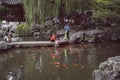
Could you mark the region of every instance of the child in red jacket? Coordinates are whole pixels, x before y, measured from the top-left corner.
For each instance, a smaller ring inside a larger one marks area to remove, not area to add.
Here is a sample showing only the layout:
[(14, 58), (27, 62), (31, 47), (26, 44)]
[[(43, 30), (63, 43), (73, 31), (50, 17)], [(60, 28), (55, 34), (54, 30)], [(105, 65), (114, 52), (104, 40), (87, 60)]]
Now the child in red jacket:
[(56, 40), (56, 36), (55, 33), (53, 33), (50, 39), (51, 42), (54, 42)]

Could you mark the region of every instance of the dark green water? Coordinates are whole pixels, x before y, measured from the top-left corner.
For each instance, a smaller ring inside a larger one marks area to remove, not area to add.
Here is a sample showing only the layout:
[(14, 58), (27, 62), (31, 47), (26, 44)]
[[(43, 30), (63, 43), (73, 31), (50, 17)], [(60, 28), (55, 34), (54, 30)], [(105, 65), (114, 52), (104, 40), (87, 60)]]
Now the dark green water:
[(119, 43), (101, 43), (99, 44), (82, 44), (70, 45), (56, 48), (56, 49), (53, 47), (44, 47), (26, 48), (18, 48), (10, 50), (4, 52), (0, 52), (0, 80), (92, 80), (91, 78), (93, 70), (98, 68), (99, 64), (104, 61), (107, 60), (108, 57), (111, 57), (120, 55), (120, 48)]

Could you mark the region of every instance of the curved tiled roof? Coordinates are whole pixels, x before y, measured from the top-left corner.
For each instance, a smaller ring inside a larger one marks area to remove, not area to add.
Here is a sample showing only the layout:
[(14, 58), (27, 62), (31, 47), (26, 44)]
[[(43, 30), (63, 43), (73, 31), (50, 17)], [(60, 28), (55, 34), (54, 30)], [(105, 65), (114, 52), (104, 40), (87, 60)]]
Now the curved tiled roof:
[(0, 2), (10, 5), (14, 5), (22, 3), (21, 2), (21, 0), (0, 0)]

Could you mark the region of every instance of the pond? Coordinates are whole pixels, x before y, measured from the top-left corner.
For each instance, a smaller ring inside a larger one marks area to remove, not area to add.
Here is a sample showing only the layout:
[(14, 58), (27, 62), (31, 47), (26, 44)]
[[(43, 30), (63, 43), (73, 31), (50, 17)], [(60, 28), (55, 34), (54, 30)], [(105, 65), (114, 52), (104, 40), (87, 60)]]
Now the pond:
[(57, 48), (51, 47), (43, 47), (25, 48), (14, 48), (10, 50), (2, 52), (0, 52), (0, 80), (92, 80), (91, 77), (92, 77), (92, 73), (94, 69), (98, 69), (99, 64), (104, 61), (107, 60), (108, 57), (118, 56), (120, 52), (120, 47), (118, 43), (98, 43), (94, 44), (78, 44), (63, 46)]

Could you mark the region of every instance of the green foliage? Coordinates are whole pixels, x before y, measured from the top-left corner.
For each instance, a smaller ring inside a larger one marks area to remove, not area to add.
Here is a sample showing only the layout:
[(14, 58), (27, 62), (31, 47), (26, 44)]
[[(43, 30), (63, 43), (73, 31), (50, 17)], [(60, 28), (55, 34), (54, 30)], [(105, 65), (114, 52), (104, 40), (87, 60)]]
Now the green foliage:
[(95, 13), (94, 17), (99, 18), (108, 18), (115, 22), (117, 21), (118, 22), (117, 20), (120, 20), (120, 16), (119, 18), (120, 12), (120, 0), (95, 0), (97, 5), (96, 14)]
[(96, 0), (97, 3), (103, 5), (112, 5), (112, 4), (111, 0)]
[(30, 27), (26, 24), (22, 24), (18, 25), (18, 29), (17, 27), (16, 33), (20, 35), (21, 36), (25, 36), (30, 34)]
[(0, 11), (2, 11), (6, 9), (6, 7), (4, 6), (0, 6)]
[(116, 16), (115, 12), (111, 11), (106, 9), (107, 10), (100, 10), (96, 11), (96, 12), (93, 16), (93, 17), (98, 18), (108, 18)]
[(34, 22), (35, 23), (40, 24), (40, 23), (44, 24), (45, 20), (45, 18), (49, 16), (54, 17), (60, 17), (62, 16), (71, 14), (72, 11), (83, 12), (86, 10), (92, 10), (90, 9), (96, 10), (96, 14), (93, 16), (97, 18), (104, 17), (112, 17), (120, 15), (120, 0), (22, 0), (23, 3), (26, 16), (26, 18), (28, 25), (29, 25)]
[(0, 15), (8, 9), (4, 6), (1, 6), (0, 4)]
[(95, 0), (98, 7), (98, 10), (102, 9), (106, 10), (107, 9), (112, 11), (118, 14), (120, 14), (120, 0)]
[(56, 17), (60, 17), (59, 14), (62, 15), (60, 14), (64, 14), (68, 15), (73, 11), (78, 11), (76, 10), (80, 11), (84, 11), (90, 9), (92, 9), (94, 5), (94, 0), (86, 0), (88, 1), (84, 0), (22, 0), (22, 1), (24, 5), (25, 14), (26, 14), (27, 23), (30, 25), (31, 22), (34, 22), (38, 24), (43, 23), (44, 23), (46, 17), (49, 16)]

